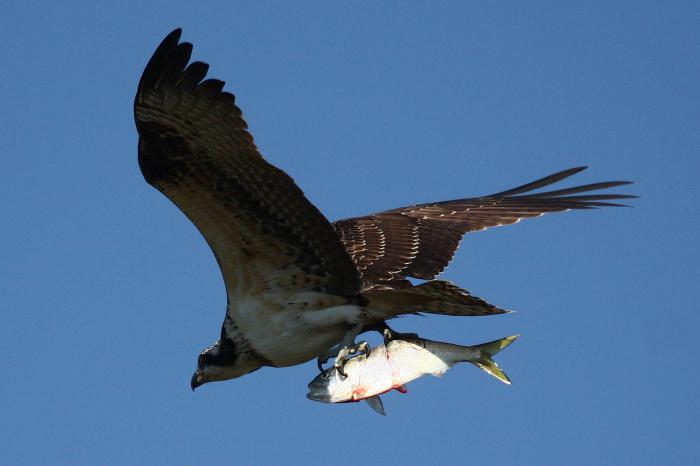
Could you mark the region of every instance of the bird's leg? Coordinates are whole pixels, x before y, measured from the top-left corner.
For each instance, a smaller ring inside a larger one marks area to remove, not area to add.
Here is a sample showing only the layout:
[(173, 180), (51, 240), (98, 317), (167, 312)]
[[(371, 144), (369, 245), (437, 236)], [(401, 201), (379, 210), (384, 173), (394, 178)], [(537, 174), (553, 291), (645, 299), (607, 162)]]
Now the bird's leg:
[(366, 310), (354, 304), (347, 304), (345, 305), (340, 305), (329, 308), (320, 313), (316, 311), (304, 313), (304, 318), (311, 328), (335, 327), (342, 326), (346, 332), (338, 345), (328, 350), (317, 358), (317, 365), (322, 373), (326, 372), (323, 366), (330, 358), (336, 358), (334, 366), (339, 368), (342, 375), (342, 365), (339, 361), (347, 359), (348, 356), (356, 354), (358, 350), (366, 354), (369, 348), (367, 344), (362, 344), (354, 345), (354, 339), (362, 330), (365, 322), (366, 314)]
[[(364, 354), (366, 357), (369, 353), (369, 346), (365, 340), (355, 344), (355, 339), (359, 333), (361, 333), (364, 327), (366, 314), (365, 310), (356, 306), (337, 306), (332, 313), (326, 312), (323, 317), (328, 321), (331, 317), (335, 318), (342, 316), (345, 325), (347, 325), (347, 331), (338, 345), (328, 350), (317, 359), (317, 365), (322, 374), (327, 373), (323, 366), (330, 358), (335, 358), (334, 366), (339, 374), (346, 376), (343, 370), (346, 361), (351, 357), (359, 353)], [(317, 316), (313, 315), (315, 326), (320, 326)]]
[(321, 374), (325, 377), (328, 375), (326, 370), (324, 369), (323, 365), (327, 362), (330, 357), (327, 357), (327, 353), (317, 358), (317, 366)]

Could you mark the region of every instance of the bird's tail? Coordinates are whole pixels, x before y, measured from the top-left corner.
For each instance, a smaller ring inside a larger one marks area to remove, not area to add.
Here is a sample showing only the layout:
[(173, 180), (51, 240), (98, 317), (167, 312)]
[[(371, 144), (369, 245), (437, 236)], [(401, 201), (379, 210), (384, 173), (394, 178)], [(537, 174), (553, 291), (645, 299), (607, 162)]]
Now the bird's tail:
[(367, 306), (372, 317), (386, 319), (402, 314), (407, 314), (423, 312), (434, 314), (458, 316), (478, 316), (500, 314), (511, 312), (490, 304), (449, 282), (440, 280), (434, 280), (412, 287), (387, 290), (378, 290), (366, 292), (365, 296), (369, 302)]

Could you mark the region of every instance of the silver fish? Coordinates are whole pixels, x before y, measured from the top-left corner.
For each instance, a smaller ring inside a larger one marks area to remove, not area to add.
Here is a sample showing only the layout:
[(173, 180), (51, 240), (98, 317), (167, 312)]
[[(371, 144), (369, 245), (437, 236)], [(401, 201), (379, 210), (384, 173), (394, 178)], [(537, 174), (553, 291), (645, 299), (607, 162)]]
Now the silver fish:
[(384, 415), (383, 405), (378, 396), (393, 389), (406, 393), (405, 384), (426, 374), (441, 376), (457, 362), (470, 362), (504, 383), (511, 384), (510, 380), (491, 358), (515, 340), (519, 335), (514, 335), (475, 346), (464, 346), (418, 338), (408, 338), (402, 337), (372, 349), (368, 357), (361, 355), (347, 361), (344, 366), (345, 378), (334, 368), (324, 374), (320, 374), (308, 384), (309, 392), (306, 397), (318, 402), (336, 403), (366, 400), (374, 410)]

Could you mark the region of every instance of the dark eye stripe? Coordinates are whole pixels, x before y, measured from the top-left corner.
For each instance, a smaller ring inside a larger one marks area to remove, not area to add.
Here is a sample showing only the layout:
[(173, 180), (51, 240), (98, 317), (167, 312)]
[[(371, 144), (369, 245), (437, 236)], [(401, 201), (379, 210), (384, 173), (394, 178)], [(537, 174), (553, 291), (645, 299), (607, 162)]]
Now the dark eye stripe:
[(237, 359), (236, 346), (234, 342), (228, 339), (222, 339), (217, 347), (200, 355), (202, 365), (229, 366), (234, 365)]

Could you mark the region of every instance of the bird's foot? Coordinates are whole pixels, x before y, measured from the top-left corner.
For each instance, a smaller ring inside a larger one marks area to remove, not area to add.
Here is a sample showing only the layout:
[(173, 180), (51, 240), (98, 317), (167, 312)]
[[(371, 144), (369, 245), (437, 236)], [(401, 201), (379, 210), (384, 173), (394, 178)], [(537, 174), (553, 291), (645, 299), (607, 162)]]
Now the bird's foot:
[(337, 372), (343, 377), (347, 377), (347, 375), (344, 371), (344, 367), (347, 361), (352, 358), (358, 356), (368, 357), (370, 353), (370, 349), (369, 344), (365, 341), (360, 342), (349, 346), (344, 346), (340, 348), (335, 358), (334, 366)]
[(324, 376), (328, 376), (328, 369), (324, 368), (329, 359), (333, 358), (335, 359), (334, 366), (338, 372), (340, 374), (345, 377), (346, 375), (343, 370), (346, 361), (357, 356), (368, 356), (371, 352), (369, 345), (366, 341), (361, 341), (361, 342), (347, 346), (342, 346), (338, 345), (331, 349), (322, 356), (317, 358), (317, 366), (319, 370)]

